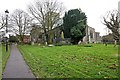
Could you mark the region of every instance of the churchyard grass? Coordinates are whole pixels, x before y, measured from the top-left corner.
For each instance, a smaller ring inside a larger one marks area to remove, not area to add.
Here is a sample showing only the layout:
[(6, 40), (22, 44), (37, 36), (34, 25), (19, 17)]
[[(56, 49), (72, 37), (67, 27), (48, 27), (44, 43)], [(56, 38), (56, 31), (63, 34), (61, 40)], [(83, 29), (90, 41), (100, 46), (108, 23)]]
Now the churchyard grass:
[(8, 48), (8, 52), (6, 52), (5, 44), (0, 44), (0, 65), (1, 71), (3, 71), (7, 62), (8, 58), (10, 54), (10, 48)]
[(24, 45), (19, 45), (19, 48), (25, 59), (27, 63), (30, 67), (32, 71), (35, 75), (36, 77), (41, 78), (118, 78), (118, 57), (117, 55), (118, 51), (118, 47), (114, 47), (114, 45), (111, 45), (105, 46), (102, 44), (90, 44), (92, 45), (91, 47), (87, 47), (75, 45), (65, 46), (44, 47), (40, 46)]
[(0, 43), (0, 80), (2, 78), (2, 74), (6, 65), (8, 58), (10, 54), (10, 48), (8, 48), (8, 52), (6, 54), (6, 51), (5, 44)]

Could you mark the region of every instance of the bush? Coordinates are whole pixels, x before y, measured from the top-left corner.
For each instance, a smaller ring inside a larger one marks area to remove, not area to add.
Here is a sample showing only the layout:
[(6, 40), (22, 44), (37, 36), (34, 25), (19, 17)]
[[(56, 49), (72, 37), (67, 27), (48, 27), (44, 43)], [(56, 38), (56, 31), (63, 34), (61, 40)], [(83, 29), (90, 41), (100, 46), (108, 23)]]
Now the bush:
[(18, 38), (17, 40), (16, 36), (10, 36), (9, 41), (10, 42), (18, 42)]

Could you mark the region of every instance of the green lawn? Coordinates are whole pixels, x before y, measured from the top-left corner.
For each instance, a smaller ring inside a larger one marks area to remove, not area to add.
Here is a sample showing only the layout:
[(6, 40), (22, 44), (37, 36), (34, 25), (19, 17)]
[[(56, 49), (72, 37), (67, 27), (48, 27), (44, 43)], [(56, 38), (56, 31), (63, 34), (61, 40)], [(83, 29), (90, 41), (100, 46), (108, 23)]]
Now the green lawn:
[[(5, 46), (5, 45), (0, 44), (0, 74), (3, 74), (2, 73), (2, 72), (4, 69), (8, 58), (10, 53), (10, 48), (7, 53), (6, 53), (5, 49), (6, 51)], [(0, 76), (1, 79), (1, 75)]]
[(93, 47), (83, 47), (75, 45), (73, 46), (63, 46), (47, 47), (35, 46), (25, 45), (19, 46), (20, 51), (21, 51), (26, 61), (32, 70), (36, 77), (43, 78), (118, 78), (118, 58), (117, 54), (118, 52), (118, 48), (113, 46), (113, 45), (104, 46), (103, 44), (92, 44)]
[(5, 45), (2, 45), (2, 69), (4, 70), (6, 64), (9, 56), (10, 54), (10, 47), (8, 47), (8, 52), (6, 52), (6, 50)]

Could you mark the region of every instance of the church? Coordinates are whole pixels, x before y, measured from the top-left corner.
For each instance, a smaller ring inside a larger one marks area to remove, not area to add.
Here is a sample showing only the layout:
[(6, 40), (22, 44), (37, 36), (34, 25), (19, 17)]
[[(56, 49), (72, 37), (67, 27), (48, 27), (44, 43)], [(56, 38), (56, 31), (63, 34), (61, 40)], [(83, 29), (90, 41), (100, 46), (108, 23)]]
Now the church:
[(84, 38), (83, 37), (83, 42), (86, 43), (100, 43), (102, 39), (99, 32), (95, 32), (95, 29), (89, 26), (86, 26), (86, 34)]

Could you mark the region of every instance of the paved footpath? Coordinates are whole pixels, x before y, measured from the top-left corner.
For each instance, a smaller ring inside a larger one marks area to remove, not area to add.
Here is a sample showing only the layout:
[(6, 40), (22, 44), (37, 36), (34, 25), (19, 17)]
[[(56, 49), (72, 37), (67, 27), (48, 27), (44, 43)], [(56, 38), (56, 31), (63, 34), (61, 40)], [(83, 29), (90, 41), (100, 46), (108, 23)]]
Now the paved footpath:
[(11, 53), (5, 68), (4, 72), (2, 76), (2, 78), (35, 78), (35, 77), (32, 73), (30, 69), (26, 63), (25, 62), (21, 54), (17, 48), (17, 46), (13, 45), (11, 47)]

